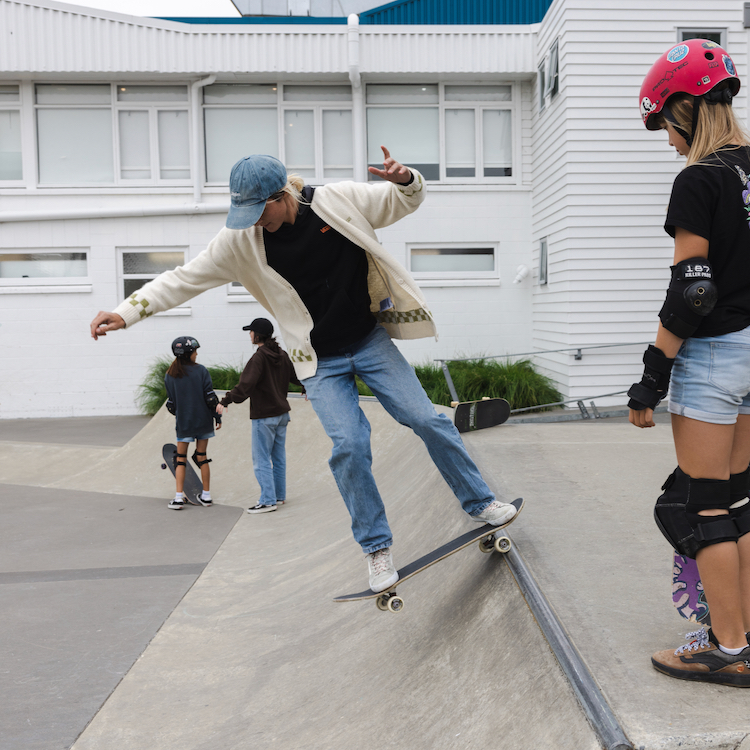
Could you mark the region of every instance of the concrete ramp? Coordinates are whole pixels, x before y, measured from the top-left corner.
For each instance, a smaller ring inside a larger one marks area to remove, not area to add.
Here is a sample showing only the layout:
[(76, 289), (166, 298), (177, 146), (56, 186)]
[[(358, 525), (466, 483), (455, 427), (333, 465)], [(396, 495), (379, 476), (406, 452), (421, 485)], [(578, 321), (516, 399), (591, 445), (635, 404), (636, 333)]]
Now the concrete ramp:
[[(399, 589), (406, 606), (399, 614), (378, 611), (373, 601), (336, 604), (332, 597), (364, 588), (367, 564), (350, 534), (348, 517), (327, 466), (330, 444), (307, 402), (296, 399), (288, 436), (289, 485), (287, 505), (274, 513), (241, 518), (205, 570), (74, 745), (75, 750), (237, 750), (274, 748), (337, 749), (364, 747), (422, 749), (501, 747), (534, 750), (546, 747), (586, 750), (600, 747), (501, 556), (468, 548), (410, 580)], [(377, 402), (362, 402), (373, 429), (375, 472), (395, 535), (394, 554), (399, 566), (472, 527), (418, 440), (410, 431), (393, 422)], [(59, 480), (61, 485), (94, 491), (114, 491), (167, 497), (173, 483), (170, 474), (151, 469), (163, 443), (172, 439), (171, 417), (162, 412), (126, 446), (101, 455), (101, 462)], [(214, 457), (212, 493), (219, 503), (248, 506), (259, 497), (250, 462), (250, 429), (244, 407), (233, 407), (208, 452)]]

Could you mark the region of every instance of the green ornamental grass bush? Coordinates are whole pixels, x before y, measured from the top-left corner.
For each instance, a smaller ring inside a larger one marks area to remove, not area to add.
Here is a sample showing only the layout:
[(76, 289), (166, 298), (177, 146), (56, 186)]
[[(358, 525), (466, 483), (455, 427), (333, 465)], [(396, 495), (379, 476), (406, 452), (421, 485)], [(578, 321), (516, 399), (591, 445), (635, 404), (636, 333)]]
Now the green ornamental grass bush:
[[(512, 409), (536, 406), (559, 401), (563, 398), (550, 379), (536, 372), (529, 360), (510, 362), (479, 360), (450, 362), (448, 368), (461, 401), (478, 400), (484, 397), (494, 398), (499, 397), (508, 400)], [(172, 359), (160, 358), (153, 362), (137, 392), (136, 402), (141, 410), (148, 415), (154, 415), (167, 399), (164, 377)], [(440, 365), (432, 363), (415, 366), (416, 374), (433, 403), (451, 406), (451, 396)], [(243, 368), (230, 365), (207, 366), (215, 388), (219, 390), (230, 390), (237, 385)], [(358, 377), (357, 385), (360, 395), (370, 396), (374, 395)], [(298, 386), (290, 385), (290, 391), (297, 392), (301, 390)]]

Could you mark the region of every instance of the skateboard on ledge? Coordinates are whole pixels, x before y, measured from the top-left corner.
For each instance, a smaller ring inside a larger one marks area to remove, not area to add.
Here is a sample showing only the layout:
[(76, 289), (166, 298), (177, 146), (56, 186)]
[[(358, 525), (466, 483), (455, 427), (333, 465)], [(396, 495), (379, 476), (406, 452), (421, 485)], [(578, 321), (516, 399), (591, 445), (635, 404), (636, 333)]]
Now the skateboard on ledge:
[(346, 602), (375, 599), (378, 609), (383, 611), (400, 612), (404, 606), (404, 600), (396, 594), (396, 588), (413, 576), (476, 542), (483, 553), (497, 552), (508, 553), (513, 545), (510, 538), (498, 533), (516, 520), (524, 506), (524, 499), (518, 498), (511, 503), (517, 510), (516, 514), (505, 524), (497, 526), (486, 524), (468, 531), (398, 570), (399, 580), (386, 590), (377, 593), (369, 589), (357, 593), (345, 595), (334, 598), (334, 602)]

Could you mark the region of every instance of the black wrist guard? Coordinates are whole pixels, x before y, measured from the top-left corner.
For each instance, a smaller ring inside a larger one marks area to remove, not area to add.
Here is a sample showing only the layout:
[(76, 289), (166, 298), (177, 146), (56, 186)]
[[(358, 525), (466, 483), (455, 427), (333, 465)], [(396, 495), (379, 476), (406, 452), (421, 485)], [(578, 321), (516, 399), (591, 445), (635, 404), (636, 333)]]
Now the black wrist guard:
[(641, 381), (632, 385), (628, 392), (630, 399), (628, 403), (629, 408), (636, 410), (642, 410), (648, 408), (654, 409), (665, 396), (668, 390), (674, 359), (667, 358), (662, 351), (650, 344), (643, 356), (644, 372)]

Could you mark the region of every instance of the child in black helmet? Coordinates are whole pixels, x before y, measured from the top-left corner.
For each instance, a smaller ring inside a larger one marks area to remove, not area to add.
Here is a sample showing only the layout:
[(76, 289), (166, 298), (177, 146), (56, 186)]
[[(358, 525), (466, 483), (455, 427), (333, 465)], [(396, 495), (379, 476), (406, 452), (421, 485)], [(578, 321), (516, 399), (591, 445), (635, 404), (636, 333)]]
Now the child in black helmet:
[(177, 449), (175, 470), (176, 488), (175, 498), (168, 505), (169, 509), (182, 510), (186, 498), (183, 491), (188, 444), (195, 441), (196, 447), (192, 459), (200, 469), (203, 491), (198, 498), (202, 505), (209, 507), (212, 503), (210, 492), (210, 459), (205, 459), (208, 440), (215, 436), (214, 421), (217, 429), (221, 429), (221, 416), (215, 411), (219, 401), (214, 391), (210, 375), (205, 367), (196, 363), (198, 342), (195, 338), (182, 336), (172, 342), (172, 351), (175, 357), (165, 376), (165, 384), (168, 394), (167, 409), (176, 416)]

